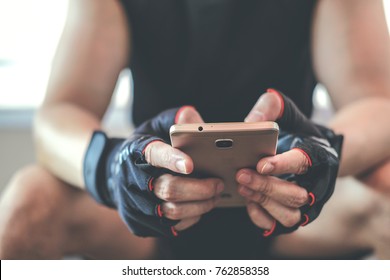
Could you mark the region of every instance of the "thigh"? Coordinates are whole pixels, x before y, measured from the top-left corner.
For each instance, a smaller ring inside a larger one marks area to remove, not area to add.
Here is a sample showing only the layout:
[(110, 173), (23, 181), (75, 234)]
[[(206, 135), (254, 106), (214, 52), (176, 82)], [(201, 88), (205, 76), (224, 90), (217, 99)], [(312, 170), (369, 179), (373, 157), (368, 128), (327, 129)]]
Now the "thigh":
[(101, 259), (137, 259), (154, 258), (156, 242), (154, 238), (143, 238), (133, 235), (122, 221), (118, 213), (115, 209), (111, 209), (97, 203), (84, 191), (71, 189), (71, 193), (69, 199), (70, 206), (69, 211), (66, 216), (69, 221), (68, 233), (70, 233), (68, 243), (69, 244), (68, 253), (76, 253), (81, 252), (92, 258)]
[(42, 167), (35, 165), (23, 169), (14, 176), (1, 198), (0, 211), (1, 232), (2, 240), (9, 240), (8, 244), (20, 242), (25, 245), (25, 251), (34, 248), (48, 254), (36, 257), (50, 257), (50, 253), (55, 252), (57, 256), (69, 254), (78, 254), (100, 259), (145, 258), (150, 258), (154, 256), (155, 240), (151, 238), (140, 238), (133, 235), (126, 227), (115, 210), (106, 207), (98, 204), (84, 191), (69, 185), (54, 176)]

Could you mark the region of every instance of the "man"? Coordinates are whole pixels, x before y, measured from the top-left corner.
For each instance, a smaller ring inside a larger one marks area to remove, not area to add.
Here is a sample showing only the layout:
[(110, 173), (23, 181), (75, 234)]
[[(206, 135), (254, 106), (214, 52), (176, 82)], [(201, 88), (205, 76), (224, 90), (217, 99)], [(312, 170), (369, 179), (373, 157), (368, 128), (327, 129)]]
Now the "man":
[[(388, 140), (390, 133), (386, 126), (390, 110), (390, 81), (390, 47), (382, 1), (346, 0), (322, 0), (317, 2), (299, 1), (255, 1), (238, 4), (228, 1), (158, 1), (154, 4), (143, 1), (70, 1), (68, 20), (56, 55), (45, 101), (34, 122), (39, 164), (24, 169), (16, 174), (1, 201), (0, 258), (59, 258), (66, 254), (80, 253), (96, 258), (146, 258), (169, 257), (197, 258), (202, 256), (191, 243), (201, 246), (208, 236), (219, 232), (211, 221), (208, 233), (198, 226), (202, 217), (215, 207), (215, 199), (221, 188), (217, 179), (194, 183), (196, 190), (186, 180), (176, 185), (173, 176), (163, 175), (154, 182), (154, 194), (163, 201), (162, 211), (167, 219), (180, 220), (172, 228), (185, 236), (168, 244), (160, 244), (161, 239), (139, 238), (130, 233), (115, 211), (99, 205), (84, 191), (83, 164), (93, 131), (102, 130), (100, 121), (108, 105), (119, 72), (131, 61), (135, 90), (134, 122), (137, 126), (166, 109), (187, 104), (195, 105), (201, 115), (189, 108), (178, 116), (178, 122), (193, 122), (206, 116), (206, 121), (227, 121), (276, 119), (282, 105), (275, 95), (266, 94), (256, 103), (260, 91), (269, 86), (281, 87), (307, 115), (311, 112), (311, 91), (317, 79), (327, 87), (338, 112), (329, 126), (345, 137), (339, 176), (358, 176), (368, 171), (367, 183), (380, 178), (380, 184), (388, 188), (390, 183), (380, 175), (390, 169)], [(373, 250), (380, 257), (389, 258), (389, 199), (353, 178), (338, 183), (334, 197), (316, 222), (293, 233), (275, 239), (274, 249), (279, 253), (297, 256), (334, 257), (363, 250)], [(238, 191), (248, 199), (248, 219), (242, 222), (249, 228), (253, 224), (260, 230), (271, 230), (275, 220), (288, 227), (300, 221), (297, 209), (308, 202), (308, 193), (297, 185), (285, 193), (291, 205), (280, 205), (272, 194), (283, 182), (273, 184), (271, 188), (260, 189), (264, 175), (272, 175), (289, 170), (299, 174), (308, 168), (308, 159), (301, 153), (293, 150), (282, 156), (277, 156), (267, 161), (275, 168), (266, 174), (250, 173), (250, 180), (238, 180), (243, 186)], [(145, 152), (146, 161), (151, 165), (186, 174), (191, 167), (189, 158), (159, 141), (149, 145)], [(236, 258), (249, 256), (239, 251), (240, 242), (253, 243), (254, 253), (248, 257), (267, 257), (269, 241), (265, 241), (253, 231), (236, 236), (218, 237), (239, 252)], [(198, 196), (195, 204), (179, 196), (179, 185), (191, 194), (191, 201)], [(208, 251), (212, 257), (221, 258), (222, 243)], [(236, 221), (244, 214), (226, 210), (225, 215)], [(223, 109), (211, 111), (208, 107), (217, 102)], [(186, 239), (185, 231), (194, 233)], [(190, 251), (183, 253), (183, 245)]]

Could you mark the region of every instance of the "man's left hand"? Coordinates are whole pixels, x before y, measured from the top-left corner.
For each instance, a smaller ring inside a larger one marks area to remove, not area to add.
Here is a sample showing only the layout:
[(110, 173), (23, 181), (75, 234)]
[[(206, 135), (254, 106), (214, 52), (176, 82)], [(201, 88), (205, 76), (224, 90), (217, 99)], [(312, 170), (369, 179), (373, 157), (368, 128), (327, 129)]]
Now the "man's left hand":
[(251, 122), (260, 121), (276, 121), (282, 130), (279, 137), (277, 155), (261, 159), (257, 165), (256, 170), (244, 169), (239, 170), (236, 176), (239, 185), (238, 192), (248, 200), (247, 207), (250, 218), (260, 228), (264, 229), (263, 235), (268, 236), (295, 231), (301, 225), (305, 225), (313, 221), (320, 213), (324, 204), (328, 201), (333, 192), (339, 165), (342, 137), (334, 134), (332, 130), (315, 124), (305, 117), (290, 99), (278, 91), (271, 89), (266, 93), (262, 95), (249, 114), (245, 121)]

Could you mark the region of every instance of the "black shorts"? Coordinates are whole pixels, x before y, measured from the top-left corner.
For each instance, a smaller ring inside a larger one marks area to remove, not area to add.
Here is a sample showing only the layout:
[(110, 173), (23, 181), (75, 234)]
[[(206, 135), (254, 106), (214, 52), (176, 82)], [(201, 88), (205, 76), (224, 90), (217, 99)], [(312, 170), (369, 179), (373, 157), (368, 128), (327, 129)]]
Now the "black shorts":
[(198, 223), (186, 230), (181, 232), (178, 237), (168, 239), (164, 238), (159, 239), (158, 254), (158, 258), (165, 259), (242, 259), (271, 259), (269, 251), (273, 238), (264, 238), (262, 235), (263, 231), (252, 223), (245, 208), (222, 208), (216, 209), (204, 215)]

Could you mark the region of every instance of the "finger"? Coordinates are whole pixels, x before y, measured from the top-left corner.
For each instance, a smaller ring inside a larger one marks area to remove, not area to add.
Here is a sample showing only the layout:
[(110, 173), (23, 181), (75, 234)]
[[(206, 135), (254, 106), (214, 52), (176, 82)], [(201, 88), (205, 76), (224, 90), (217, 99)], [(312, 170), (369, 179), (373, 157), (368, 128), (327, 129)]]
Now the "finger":
[(276, 119), (281, 128), (288, 132), (301, 133), (320, 137), (323, 135), (318, 128), (305, 116), (291, 99), (279, 91), (272, 89), (267, 89), (267, 94), (273, 95), (273, 99), (279, 99), (280, 108), (278, 117)]
[(187, 155), (181, 151), (161, 141), (153, 141), (146, 146), (144, 152), (145, 158), (148, 163), (156, 167), (165, 168), (178, 173), (187, 174), (191, 173), (193, 170), (193, 162), (191, 158)]
[(210, 211), (215, 207), (216, 203), (216, 199), (209, 199), (209, 200), (193, 202), (176, 203), (172, 202), (164, 202), (161, 208), (162, 212), (162, 216), (174, 220), (180, 220), (193, 217), (200, 216)]
[(247, 205), (247, 211), (253, 223), (258, 227), (266, 230), (270, 230), (272, 227), (274, 223), (274, 219), (261, 207), (257, 204), (250, 201)]
[(263, 175), (270, 175), (293, 174), (302, 174), (306, 173), (308, 169), (311, 165), (311, 160), (307, 153), (300, 149), (293, 149), (284, 153), (269, 157), (262, 158), (258, 163), (256, 168), (259, 173)]
[(286, 206), (295, 208), (300, 207), (304, 205), (308, 202), (308, 195), (307, 191), (303, 188), (296, 185), (290, 182), (271, 176), (265, 176), (261, 175), (255, 171), (248, 169), (242, 169), (237, 172), (236, 177), (237, 182), (242, 185), (255, 192), (259, 192), (273, 199)]
[(248, 115), (245, 119), (246, 122), (250, 122), (271, 121), (275, 121), (279, 117), (282, 110), (282, 103), (279, 97), (275, 94), (269, 92), (262, 94)]
[(175, 123), (178, 124), (202, 123), (204, 122), (198, 111), (193, 107), (191, 106), (184, 106), (180, 108), (176, 115), (175, 119)]
[(197, 223), (198, 223), (201, 217), (202, 216), (198, 216), (194, 217), (188, 218), (182, 220), (177, 224), (174, 227), (175, 230), (180, 231), (187, 229)]
[(198, 201), (210, 199), (219, 195), (223, 191), (224, 187), (223, 181), (217, 178), (199, 179), (176, 176), (168, 174), (164, 174), (156, 179), (153, 184), (154, 190), (155, 195), (159, 198), (165, 201), (176, 202)]
[(252, 192), (249, 196), (250, 189), (248, 193), (243, 186), (239, 186), (239, 193), (245, 194), (245, 198), (251, 201), (256, 203), (266, 210), (272, 217), (278, 221), (283, 225), (287, 227), (291, 227), (297, 224), (301, 219), (301, 213), (298, 208), (294, 208), (288, 207), (278, 202), (267, 196), (257, 192)]

